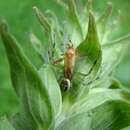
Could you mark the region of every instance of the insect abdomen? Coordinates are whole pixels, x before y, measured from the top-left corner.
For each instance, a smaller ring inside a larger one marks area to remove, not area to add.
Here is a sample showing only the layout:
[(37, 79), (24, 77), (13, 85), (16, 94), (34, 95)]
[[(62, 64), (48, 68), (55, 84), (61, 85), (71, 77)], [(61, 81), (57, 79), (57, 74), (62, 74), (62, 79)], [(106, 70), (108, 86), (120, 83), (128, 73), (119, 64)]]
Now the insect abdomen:
[(64, 71), (65, 75), (65, 78), (69, 79), (70, 81), (72, 76), (75, 60), (75, 52), (73, 48), (72, 48), (68, 50), (65, 55), (64, 63), (65, 67), (64, 65), (65, 69), (64, 67), (65, 71), (64, 69), (65, 73)]

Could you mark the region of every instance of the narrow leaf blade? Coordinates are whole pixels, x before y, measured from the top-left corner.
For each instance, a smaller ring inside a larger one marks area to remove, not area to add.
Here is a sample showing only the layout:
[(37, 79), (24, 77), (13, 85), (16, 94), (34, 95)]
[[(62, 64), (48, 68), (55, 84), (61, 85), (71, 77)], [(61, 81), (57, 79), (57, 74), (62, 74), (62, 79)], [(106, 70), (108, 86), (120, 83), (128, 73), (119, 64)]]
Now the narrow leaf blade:
[(36, 7), (33, 7), (33, 8), (35, 12), (36, 16), (38, 19), (40, 23), (43, 27), (45, 29), (46, 33), (50, 33), (51, 31), (51, 27), (48, 21), (46, 16), (44, 16), (42, 12)]

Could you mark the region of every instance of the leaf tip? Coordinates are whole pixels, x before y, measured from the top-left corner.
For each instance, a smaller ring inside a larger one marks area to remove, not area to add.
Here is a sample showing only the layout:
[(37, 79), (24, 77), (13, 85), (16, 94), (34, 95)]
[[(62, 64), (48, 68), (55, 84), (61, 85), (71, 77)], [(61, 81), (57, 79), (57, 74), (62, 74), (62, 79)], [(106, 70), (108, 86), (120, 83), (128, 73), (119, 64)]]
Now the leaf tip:
[(32, 7), (33, 10), (37, 10), (37, 7), (35, 6)]
[(32, 8), (35, 13), (37, 14), (38, 10), (39, 9), (35, 6), (32, 7)]
[(113, 8), (112, 2), (108, 1), (110, 2), (107, 2), (107, 6), (111, 9)]
[(113, 7), (112, 2), (108, 2), (107, 5), (107, 9), (109, 13), (110, 14), (111, 14)]
[(87, 5), (87, 7), (88, 11), (92, 11), (93, 7), (92, 8), (93, 4), (93, 0), (88, 0)]
[(8, 26), (6, 20), (2, 19), (1, 21), (0, 19), (0, 33), (3, 32), (7, 32), (8, 30)]

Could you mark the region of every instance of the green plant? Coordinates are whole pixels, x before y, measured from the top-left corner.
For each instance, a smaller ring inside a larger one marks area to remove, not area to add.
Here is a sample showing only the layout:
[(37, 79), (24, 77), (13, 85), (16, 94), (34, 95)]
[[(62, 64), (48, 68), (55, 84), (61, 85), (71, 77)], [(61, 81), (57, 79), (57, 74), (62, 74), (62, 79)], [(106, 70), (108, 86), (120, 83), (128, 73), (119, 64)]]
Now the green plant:
[[(35, 35), (36, 34), (30, 33), (30, 39), (36, 51), (43, 62), (43, 66), (38, 69), (34, 67), (25, 55), (15, 38), (9, 32), (5, 21), (1, 21), (0, 26), (0, 32), (8, 58), (12, 83), (21, 103), (21, 111), (9, 119), (5, 117), (2, 118), (0, 124), (0, 130), (73, 130), (118, 130), (127, 126), (130, 125), (130, 92), (123, 89), (122, 84), (114, 78), (113, 73), (116, 66), (120, 61), (124, 53), (130, 39), (130, 35), (119, 38), (115, 40), (109, 41), (112, 31), (114, 31), (115, 22), (108, 21), (112, 10), (112, 5), (109, 3), (106, 9), (102, 15), (98, 15), (96, 21), (93, 14), (92, 1), (88, 0), (87, 8), (80, 7), (80, 4), (73, 0), (61, 1), (63, 0), (58, 0), (58, 3), (62, 5), (66, 12), (67, 18), (64, 23), (60, 23), (54, 13), (48, 10), (47, 14), (43, 14), (38, 8), (34, 7), (34, 10), (39, 21), (44, 29), (46, 36), (44, 45)], [(66, 44), (70, 39), (73, 43), (78, 55), (75, 59), (75, 64), (72, 76), (70, 87), (67, 91), (61, 89), (60, 83), (64, 77), (64, 63), (57, 64), (53, 64), (53, 60), (59, 58), (62, 53), (64, 53)], [(116, 23), (118, 26), (118, 19)]]

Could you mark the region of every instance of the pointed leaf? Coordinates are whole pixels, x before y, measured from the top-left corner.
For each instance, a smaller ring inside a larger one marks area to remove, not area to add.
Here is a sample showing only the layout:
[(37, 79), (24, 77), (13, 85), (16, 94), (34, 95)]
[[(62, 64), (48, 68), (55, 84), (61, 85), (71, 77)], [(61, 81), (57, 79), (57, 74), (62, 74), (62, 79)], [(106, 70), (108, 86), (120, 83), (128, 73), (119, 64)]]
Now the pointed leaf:
[(88, 0), (87, 3), (87, 11), (90, 12), (88, 11), (93, 11), (93, 0)]
[(52, 28), (51, 25), (48, 20), (48, 19), (37, 7), (33, 7), (33, 9), (35, 13), (36, 17), (37, 17), (40, 24), (43, 28), (47, 37), (47, 44), (44, 44), (45, 48), (43, 49), (46, 49), (42, 51), (46, 51), (44, 53), (45, 58), (44, 58), (46, 63), (49, 63), (51, 56), (51, 52), (50, 52), (52, 45), (51, 46), (52, 34), (51, 36), (52, 32)]
[[(25, 82), (22, 81), (25, 81), (25, 77), (24, 68), (21, 64), (15, 51), (16, 50), (17, 50), (18, 47), (18, 49), (19, 51), (19, 46), (17, 47), (16, 42), (16, 40), (12, 37), (13, 36), (9, 34), (6, 23), (4, 22), (6, 21), (0, 21), (0, 34), (4, 43), (5, 47), (9, 62), (10, 68), (10, 74), (13, 86), (15, 90), (15, 91), (19, 97), (22, 102), (22, 108), (24, 112), (30, 120), (34, 121), (32, 117), (32, 115), (29, 109), (29, 105), (27, 100), (27, 96), (25, 88)], [(21, 55), (18, 56), (21, 58)], [(16, 48), (15, 50), (14, 48), (15, 48)], [(34, 123), (35, 125), (35, 122)]]
[(51, 31), (51, 26), (48, 21), (47, 17), (43, 15), (43, 14), (37, 7), (33, 7), (33, 8), (38, 19), (40, 23), (43, 27), (45, 29), (46, 33), (50, 33)]
[[(58, 42), (60, 41), (55, 41), (55, 28), (54, 28), (52, 23), (49, 21), (48, 17), (45, 16), (37, 7), (33, 7), (33, 8), (38, 19), (41, 25), (45, 30), (46, 34), (47, 34), (48, 38), (47, 37), (48, 43), (45, 45), (47, 45), (46, 48), (46, 50), (45, 50), (47, 54), (47, 56), (48, 62), (45, 63), (49, 63), (52, 62), (54, 51), (55, 47), (54, 49), (55, 43), (56, 42), (60, 43)], [(56, 51), (56, 54), (58, 51), (60, 50)], [(57, 37), (57, 34), (56, 35)]]
[[(0, 26), (0, 32), (6, 51), (7, 54), (10, 67), (11, 75), (11, 79), (14, 87), (18, 95), (22, 100), (22, 104), (26, 104), (25, 109), (25, 111), (27, 106), (27, 111), (30, 115), (32, 119), (36, 122), (38, 126), (46, 129), (47, 128), (48, 128), (53, 121), (54, 117), (54, 112), (48, 93), (48, 91), (44, 85), (38, 73), (34, 67), (29, 61), (22, 51), (15, 38), (9, 33), (7, 29), (7, 24), (6, 26), (5, 22), (2, 22)], [(24, 95), (26, 98), (26, 99), (23, 97)]]
[(65, 8), (66, 13), (68, 16), (68, 20), (66, 21), (67, 23), (67, 33), (69, 33), (69, 37), (68, 42), (70, 39), (73, 43), (74, 41), (75, 46), (77, 46), (83, 39), (83, 32), (80, 21), (77, 10), (75, 0), (68, 0), (65, 2), (62, 0), (58, 0), (62, 2), (60, 3), (64, 3), (65, 7), (66, 5), (68, 6), (66, 7)]
[(81, 15), (81, 17), (82, 23), (81, 21), (83, 28), (82, 26), (83, 30), (84, 35), (85, 33), (84, 37), (86, 37), (87, 28), (88, 18), (89, 20), (88, 16), (90, 11), (93, 11), (93, 0), (87, 0), (85, 4), (84, 3), (83, 13), (79, 15)]
[(100, 40), (102, 41), (104, 38), (104, 36), (106, 32), (105, 33), (108, 22), (110, 16), (112, 12), (112, 4), (110, 3), (108, 3), (106, 10), (104, 12), (99, 18), (97, 22), (98, 28), (99, 28), (99, 32)]
[(120, 30), (120, 26), (122, 19), (121, 15), (122, 17), (121, 13), (122, 14), (121, 10), (118, 10), (118, 12), (116, 16), (116, 17), (113, 18), (115, 19), (110, 21), (110, 23), (108, 19), (108, 25), (107, 23), (105, 24), (109, 26), (106, 26), (106, 30), (104, 34), (99, 33), (101, 34), (99, 35), (104, 35), (104, 37), (102, 37), (99, 39), (103, 38), (102, 44), (106, 43), (106, 42), (110, 40), (108, 39), (113, 39), (114, 35), (115, 37), (115, 32), (119, 32)]
[(64, 0), (57, 0), (57, 3), (62, 6), (66, 11), (68, 7), (67, 6), (67, 5)]
[(55, 36), (56, 34), (55, 38), (57, 36), (59, 38), (58, 41), (59, 39), (58, 43), (61, 39), (61, 33), (62, 29), (59, 22), (57, 17), (55, 13), (53, 11), (49, 10), (48, 9), (46, 13), (48, 17), (49, 20), (50, 18), (50, 21), (54, 31), (55, 31)]
[(53, 11), (49, 10), (46, 12), (46, 13), (49, 20), (51, 24), (52, 29), (50, 34), (51, 36), (51, 43), (52, 47), (49, 49), (52, 50), (52, 56), (53, 58), (56, 57), (58, 58), (61, 53), (60, 47), (61, 49), (61, 45), (62, 33), (61, 35), (62, 30), (60, 24), (56, 15)]
[(79, 30), (82, 35), (82, 28), (81, 28), (78, 16), (77, 11), (76, 4), (74, 0), (67, 0), (68, 7), (69, 17), (72, 21), (74, 25), (75, 23), (78, 29), (78, 32)]
[(69, 93), (70, 100), (74, 99), (74, 100), (79, 97), (83, 97), (82, 96), (84, 92), (88, 92), (88, 88), (90, 88), (90, 85), (89, 85), (96, 77), (98, 72), (101, 65), (102, 55), (101, 47), (99, 41), (97, 31), (94, 17), (91, 11), (89, 13), (88, 33), (84, 41), (80, 43), (80, 44), (76, 49), (77, 52), (79, 56), (76, 57), (76, 61), (75, 65), (74, 72), (72, 79), (72, 86), (70, 90), (70, 95)]
[(99, 41), (97, 31), (94, 17), (91, 11), (89, 14), (89, 20), (88, 33), (85, 40), (77, 47), (77, 50), (80, 56), (79, 58), (78, 56), (76, 63), (77, 61), (76, 69), (77, 71), (87, 77), (87, 76), (91, 75), (96, 76), (97, 71), (98, 72), (101, 62), (101, 57), (102, 57), (100, 44)]

